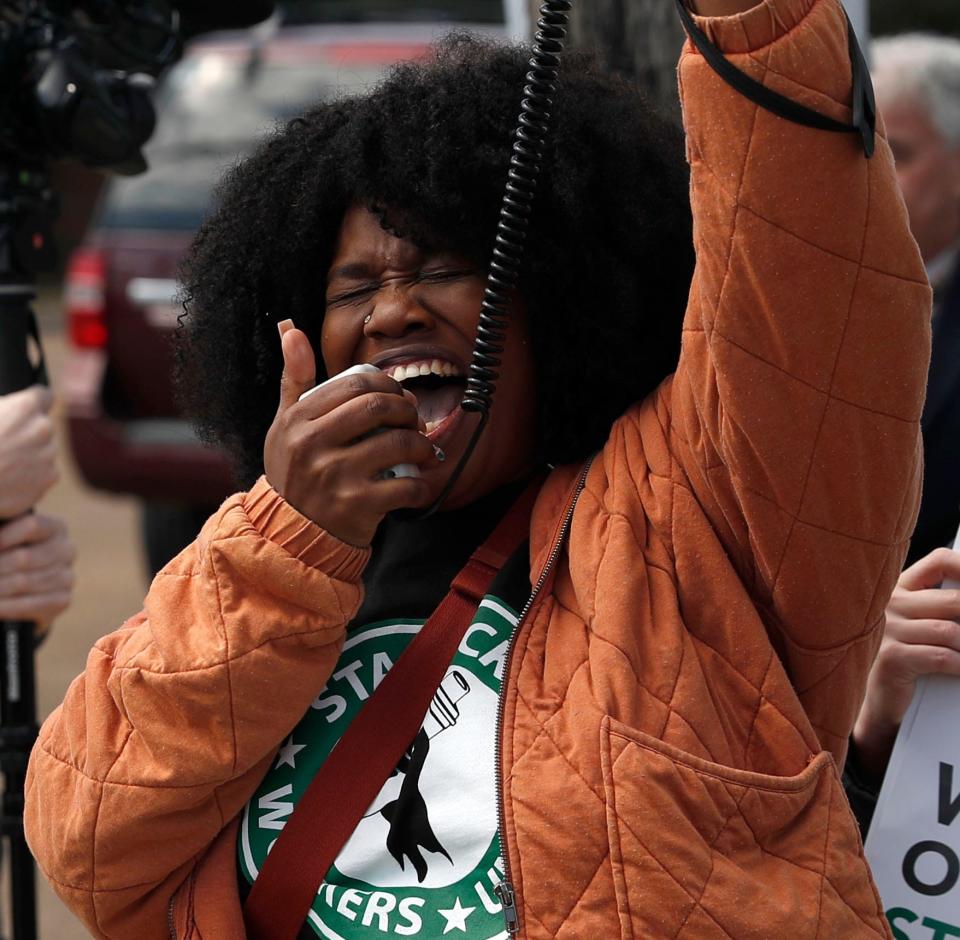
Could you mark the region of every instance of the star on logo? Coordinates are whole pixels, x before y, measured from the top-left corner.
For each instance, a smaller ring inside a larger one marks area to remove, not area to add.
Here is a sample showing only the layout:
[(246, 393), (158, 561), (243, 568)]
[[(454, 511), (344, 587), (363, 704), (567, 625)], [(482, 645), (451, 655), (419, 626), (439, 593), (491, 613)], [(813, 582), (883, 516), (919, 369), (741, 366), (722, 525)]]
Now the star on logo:
[(437, 910), (446, 920), (446, 925), (443, 932), (444, 936), (450, 931), (454, 929), (467, 932), (466, 921), (469, 916), (476, 908), (474, 907), (466, 908), (461, 906), (459, 897), (457, 897), (453, 908), (445, 910), (439, 909)]
[(293, 743), (292, 734), (287, 743), (278, 751), (278, 760), (274, 769), (276, 769), (286, 764), (295, 770), (295, 758), (297, 754), (307, 746), (303, 745), (297, 745)]

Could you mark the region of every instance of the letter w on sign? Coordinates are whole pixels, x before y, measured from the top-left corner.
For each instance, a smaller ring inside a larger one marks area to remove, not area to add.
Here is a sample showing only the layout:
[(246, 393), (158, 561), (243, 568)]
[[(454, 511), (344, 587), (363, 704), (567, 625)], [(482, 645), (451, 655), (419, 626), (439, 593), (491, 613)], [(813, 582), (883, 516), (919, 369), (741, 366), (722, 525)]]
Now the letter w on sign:
[(956, 727), (960, 720), (960, 678), (930, 675), (919, 682), (913, 700), (901, 726), (865, 846), (885, 910), (896, 917), (898, 911), (907, 910), (957, 926), (960, 907), (960, 886), (956, 860), (960, 858), (960, 823), (954, 824), (960, 814), (960, 780), (954, 770), (960, 766), (960, 735), (943, 735), (943, 727)]
[(953, 797), (953, 788), (954, 766), (945, 762), (940, 762), (938, 821), (945, 826), (950, 826), (960, 812), (960, 793)]

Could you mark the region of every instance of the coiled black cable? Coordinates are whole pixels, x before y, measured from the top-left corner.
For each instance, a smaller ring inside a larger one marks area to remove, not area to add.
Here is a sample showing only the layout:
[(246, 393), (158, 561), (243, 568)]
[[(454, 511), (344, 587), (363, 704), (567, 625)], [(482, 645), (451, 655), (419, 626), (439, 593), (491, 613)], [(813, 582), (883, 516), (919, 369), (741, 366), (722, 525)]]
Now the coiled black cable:
[(485, 418), (491, 408), (509, 316), (506, 309), (517, 282), (524, 253), (527, 231), (549, 127), (552, 98), (556, 91), (561, 56), (571, 4), (570, 0), (547, 0), (540, 8), (534, 45), (514, 138), (509, 170), (479, 321), (476, 339), (461, 407), (466, 411), (481, 413)]
[(551, 116), (552, 98), (556, 90), (571, 0), (545, 0), (541, 7), (514, 137), (506, 185), (478, 325), (465, 391), (460, 406), (464, 411), (480, 414), (480, 419), (463, 454), (437, 499), (419, 517), (429, 516), (439, 508), (455, 485), (474, 450), (489, 417), (509, 320), (507, 308), (518, 279)]

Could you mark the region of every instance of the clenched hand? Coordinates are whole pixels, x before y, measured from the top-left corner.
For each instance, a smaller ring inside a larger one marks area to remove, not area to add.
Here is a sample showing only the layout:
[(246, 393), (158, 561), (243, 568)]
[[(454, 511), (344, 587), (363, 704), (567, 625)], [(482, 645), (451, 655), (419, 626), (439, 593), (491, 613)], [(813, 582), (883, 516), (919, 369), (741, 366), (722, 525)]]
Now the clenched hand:
[(15, 518), (30, 509), (57, 480), (53, 423), (49, 413), (53, 399), (50, 390), (38, 385), (0, 397), (0, 520)]
[(53, 619), (68, 606), (72, 592), (75, 551), (68, 537), (66, 526), (61, 520), (39, 513), (32, 513), (0, 526), (0, 619), (34, 621), (42, 633)]

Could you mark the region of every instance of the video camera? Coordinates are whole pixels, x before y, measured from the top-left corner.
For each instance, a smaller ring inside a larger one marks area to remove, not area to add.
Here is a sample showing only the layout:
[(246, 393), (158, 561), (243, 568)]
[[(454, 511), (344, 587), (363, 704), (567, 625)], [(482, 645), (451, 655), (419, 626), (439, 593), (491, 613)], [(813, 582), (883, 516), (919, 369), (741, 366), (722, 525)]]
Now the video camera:
[(149, 95), (157, 75), (180, 55), (181, 44), (179, 12), (162, 0), (124, 4), (106, 1), (77, 6), (60, 2), (4, 4), (0, 30), (0, 88), (6, 89), (0, 102), (0, 161), (29, 161), (70, 158), (94, 167), (107, 167), (124, 172), (137, 172), (146, 167), (139, 149), (153, 131), (154, 115)]
[(137, 173), (146, 168), (140, 149), (152, 132), (156, 120), (149, 95), (158, 75), (179, 58), (184, 40), (204, 31), (252, 25), (271, 15), (273, 4), (256, 0), (227, 4), (194, 2), (90, 0), (79, 5), (55, 0), (5, 0), (0, 3), (0, 161), (68, 159), (122, 173)]
[(149, 139), (156, 121), (150, 94), (159, 75), (180, 57), (184, 40), (207, 30), (248, 26), (267, 18), (274, 4), (255, 0), (236, 3), (170, 2), (166, 0), (91, 0), (78, 4), (54, 0), (0, 0), (0, 200), (0, 243), (11, 235), (15, 266), (31, 275), (50, 268), (55, 259), (48, 227), (55, 212), (47, 171), (52, 160), (68, 159), (121, 174), (136, 174), (147, 169), (140, 147)]

